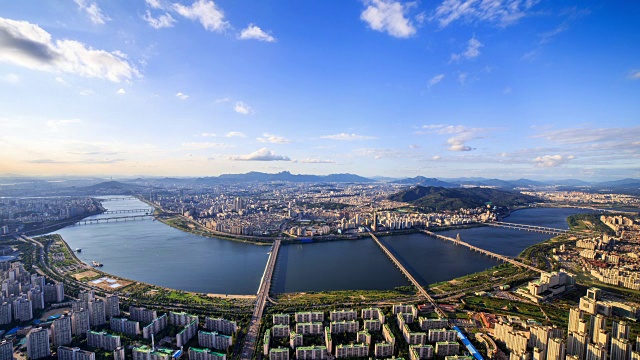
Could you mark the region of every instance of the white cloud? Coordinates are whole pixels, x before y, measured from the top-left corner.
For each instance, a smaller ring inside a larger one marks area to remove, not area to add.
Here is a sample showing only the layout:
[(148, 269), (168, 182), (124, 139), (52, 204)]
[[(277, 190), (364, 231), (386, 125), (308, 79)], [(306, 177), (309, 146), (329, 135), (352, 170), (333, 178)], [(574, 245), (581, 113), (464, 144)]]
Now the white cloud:
[(209, 133), (205, 132), (201, 134), (201, 136), (206, 137), (214, 137), (218, 136), (214, 133)]
[(428, 83), (428, 87), (430, 88), (436, 85), (442, 81), (445, 77), (445, 74), (438, 74), (431, 78)]
[(220, 32), (229, 27), (229, 23), (224, 20), (224, 13), (217, 7), (213, 1), (207, 0), (196, 0), (191, 6), (187, 6), (177, 3), (173, 4), (173, 9), (179, 14), (191, 20), (200, 22), (206, 30)]
[(338, 134), (337, 134), (321, 136), (321, 138), (325, 139), (338, 140), (344, 141), (361, 140), (369, 140), (376, 139), (376, 137), (361, 135), (344, 133), (340, 133)]
[(109, 52), (86, 47), (83, 43), (72, 40), (59, 40), (53, 41), (51, 35), (37, 25), (24, 21), (17, 21), (0, 17), (0, 61), (10, 63), (31, 69), (50, 72), (57, 71), (76, 74), (85, 77), (93, 77), (106, 79), (115, 82), (126, 80), (141, 76), (137, 69), (128, 62), (125, 55), (117, 51)]
[(253, 24), (251, 24), (240, 32), (239, 38), (243, 40), (253, 39), (261, 41), (270, 42), (274, 42), (277, 40), (273, 36), (265, 32), (259, 27)]
[(461, 59), (461, 58), (465, 58), (469, 59), (477, 57), (481, 54), (479, 49), (484, 45), (473, 36), (467, 43), (467, 48), (464, 52), (457, 54), (451, 54), (451, 61), (457, 61)]
[(431, 159), (436, 161), (441, 159), (441, 156), (436, 155), (431, 158)]
[(288, 156), (278, 155), (274, 152), (266, 148), (262, 148), (252, 153), (247, 155), (239, 155), (231, 156), (227, 159), (238, 161), (292, 161)]
[(371, 29), (382, 32), (386, 32), (393, 37), (402, 38), (410, 37), (416, 33), (416, 29), (412, 23), (405, 15), (411, 4), (403, 5), (400, 1), (382, 0), (365, 0), (367, 7), (361, 14), (360, 19), (366, 22)]
[(240, 114), (247, 115), (253, 112), (253, 110), (247, 105), (240, 101), (239, 101), (235, 103), (234, 110)]
[(563, 156), (558, 154), (556, 155), (549, 155), (539, 156), (532, 160), (537, 167), (547, 168), (559, 166), (575, 158), (575, 156), (571, 155), (567, 156)]
[(121, 88), (115, 92), (117, 93), (115, 94), (122, 95), (126, 94), (126, 92), (124, 88)]
[(57, 82), (64, 85), (68, 85), (68, 83), (61, 77), (56, 77), (55, 80)]
[(176, 98), (177, 97), (182, 100), (185, 100), (189, 98), (189, 96), (181, 92), (179, 92), (176, 94)]
[(423, 129), (415, 133), (420, 134), (456, 135), (447, 140), (448, 147), (447, 149), (451, 151), (470, 151), (475, 150), (466, 144), (469, 141), (480, 138), (480, 134), (489, 130), (485, 128), (470, 128), (463, 125), (453, 125), (434, 124), (430, 125), (424, 125), (420, 128)]
[(13, 84), (20, 82), (20, 78), (17, 74), (11, 73), (10, 73), (1, 78), (4, 81), (10, 83), (15, 83)]
[(325, 160), (310, 158), (306, 158), (308, 159), (294, 160), (293, 162), (308, 164), (334, 164), (335, 162), (336, 161), (329, 160)]
[(464, 85), (466, 82), (468, 78), (468, 73), (464, 72), (463, 72), (459, 74), (458, 73), (457, 80), (461, 85)]
[(634, 70), (632, 71), (631, 71), (628, 77), (629, 79), (636, 80), (640, 80), (640, 70)]
[(436, 9), (431, 19), (438, 22), (441, 28), (450, 25), (453, 21), (463, 20), (470, 23), (483, 22), (493, 23), (499, 26), (507, 26), (526, 16), (528, 12), (539, 0), (444, 0)]
[(290, 140), (276, 135), (265, 133), (264, 132), (263, 137), (258, 138), (256, 139), (260, 142), (264, 142), (268, 143), (281, 144), (289, 143), (292, 141)]
[(79, 95), (84, 96), (90, 96), (94, 94), (94, 91), (90, 89), (85, 89), (81, 91), (80, 90)]
[(51, 130), (56, 131), (63, 127), (65, 127), (71, 124), (81, 123), (80, 122), (82, 121), (79, 119), (65, 119), (63, 120), (50, 120), (46, 122), (46, 124)]
[(414, 144), (410, 144), (408, 147), (411, 149), (420, 149), (421, 147), (420, 145)]
[(146, 4), (152, 8), (157, 9), (164, 9), (165, 7), (163, 3), (162, 3), (158, 0), (145, 0)]
[(236, 131), (231, 131), (224, 135), (228, 138), (233, 137), (239, 137), (244, 138), (247, 136), (244, 133)]
[(89, 17), (91, 21), (95, 24), (104, 24), (111, 19), (103, 13), (101, 9), (100, 9), (95, 1), (91, 2), (87, 2), (86, 0), (74, 0), (78, 6), (80, 10), (84, 11)]
[(231, 98), (229, 97), (224, 97), (226, 98), (217, 99), (216, 98), (215, 103), (220, 103), (227, 102), (231, 101)]
[(173, 27), (173, 25), (176, 21), (170, 14), (166, 13), (155, 18), (151, 14), (148, 9), (143, 17), (146, 22), (151, 26), (156, 29), (166, 28)]
[(182, 148), (186, 150), (201, 150), (206, 149), (217, 148), (228, 147), (228, 145), (223, 143), (203, 142), (192, 142), (188, 143), (184, 143), (182, 144)]

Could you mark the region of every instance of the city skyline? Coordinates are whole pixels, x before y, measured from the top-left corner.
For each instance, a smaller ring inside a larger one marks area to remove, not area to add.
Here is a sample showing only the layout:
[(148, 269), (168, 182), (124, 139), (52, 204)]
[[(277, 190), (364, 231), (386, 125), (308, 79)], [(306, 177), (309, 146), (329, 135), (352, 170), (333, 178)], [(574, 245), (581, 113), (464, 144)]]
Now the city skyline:
[(446, 0), (434, 2), (376, 0), (322, 3), (223, 1), (68, 1), (41, 4), (30, 1), (0, 6), (0, 173), (25, 175), (174, 176), (204, 176), (253, 171), (316, 174), (349, 173), (398, 177), (467, 177), (556, 179), (571, 178), (601, 180), (640, 177), (640, 134), (638, 98), (640, 79), (637, 18), (640, 6), (633, 3), (588, 2)]

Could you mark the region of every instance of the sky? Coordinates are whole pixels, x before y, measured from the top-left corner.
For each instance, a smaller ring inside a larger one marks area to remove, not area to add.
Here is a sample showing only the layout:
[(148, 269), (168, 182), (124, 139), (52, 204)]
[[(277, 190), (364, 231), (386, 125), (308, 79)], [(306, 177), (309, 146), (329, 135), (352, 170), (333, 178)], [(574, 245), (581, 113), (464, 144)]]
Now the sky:
[(410, 1), (376, 0), (285, 1), (225, 0), (27, 0), (0, 2), (0, 173), (36, 176), (81, 175), (116, 176), (206, 176), (253, 171), (314, 174), (353, 173), (365, 176), (413, 177), (468, 177), (609, 180), (640, 176), (640, 2), (595, 0), (428, 0)]

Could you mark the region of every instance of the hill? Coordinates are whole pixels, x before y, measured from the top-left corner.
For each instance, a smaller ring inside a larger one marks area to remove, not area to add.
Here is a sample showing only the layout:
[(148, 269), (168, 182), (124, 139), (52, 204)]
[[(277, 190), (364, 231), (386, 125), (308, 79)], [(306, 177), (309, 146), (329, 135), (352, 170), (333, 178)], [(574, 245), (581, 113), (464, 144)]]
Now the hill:
[(488, 188), (452, 188), (416, 186), (389, 196), (389, 200), (409, 203), (413, 205), (433, 211), (450, 210), (456, 210), (462, 208), (469, 208), (482, 207), (489, 203), (494, 206), (503, 207), (510, 207), (522, 205), (542, 200), (537, 198), (519, 193)]

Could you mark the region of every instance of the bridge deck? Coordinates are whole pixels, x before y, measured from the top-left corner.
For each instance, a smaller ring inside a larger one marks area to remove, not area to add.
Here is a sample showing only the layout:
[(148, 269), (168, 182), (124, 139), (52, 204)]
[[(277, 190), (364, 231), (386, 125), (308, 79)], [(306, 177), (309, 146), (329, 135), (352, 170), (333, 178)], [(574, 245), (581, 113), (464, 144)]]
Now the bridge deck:
[(275, 240), (272, 247), (271, 253), (267, 262), (265, 270), (258, 290), (255, 307), (249, 325), (248, 331), (245, 337), (241, 357), (242, 360), (248, 360), (252, 359), (256, 344), (256, 340), (259, 334), (261, 320), (266, 302), (268, 298), (273, 274), (281, 242), (281, 240)]
[(454, 244), (466, 246), (470, 249), (500, 260), (506, 262), (510, 263), (518, 267), (523, 268), (541, 273), (544, 273), (545, 271), (524, 263), (518, 261), (503, 255), (497, 254), (472, 245), (463, 241), (437, 234), (427, 230), (422, 230), (422, 232), (428, 235), (439, 239), (453, 242)]
[(446, 319), (448, 317), (444, 312), (438, 305), (436, 302), (409, 272), (385, 246), (378, 239), (373, 233), (368, 233), (383, 251), (401, 271), (414, 286), (418, 289), (419, 293), (423, 296), (433, 305), (435, 310), (439, 317)]

